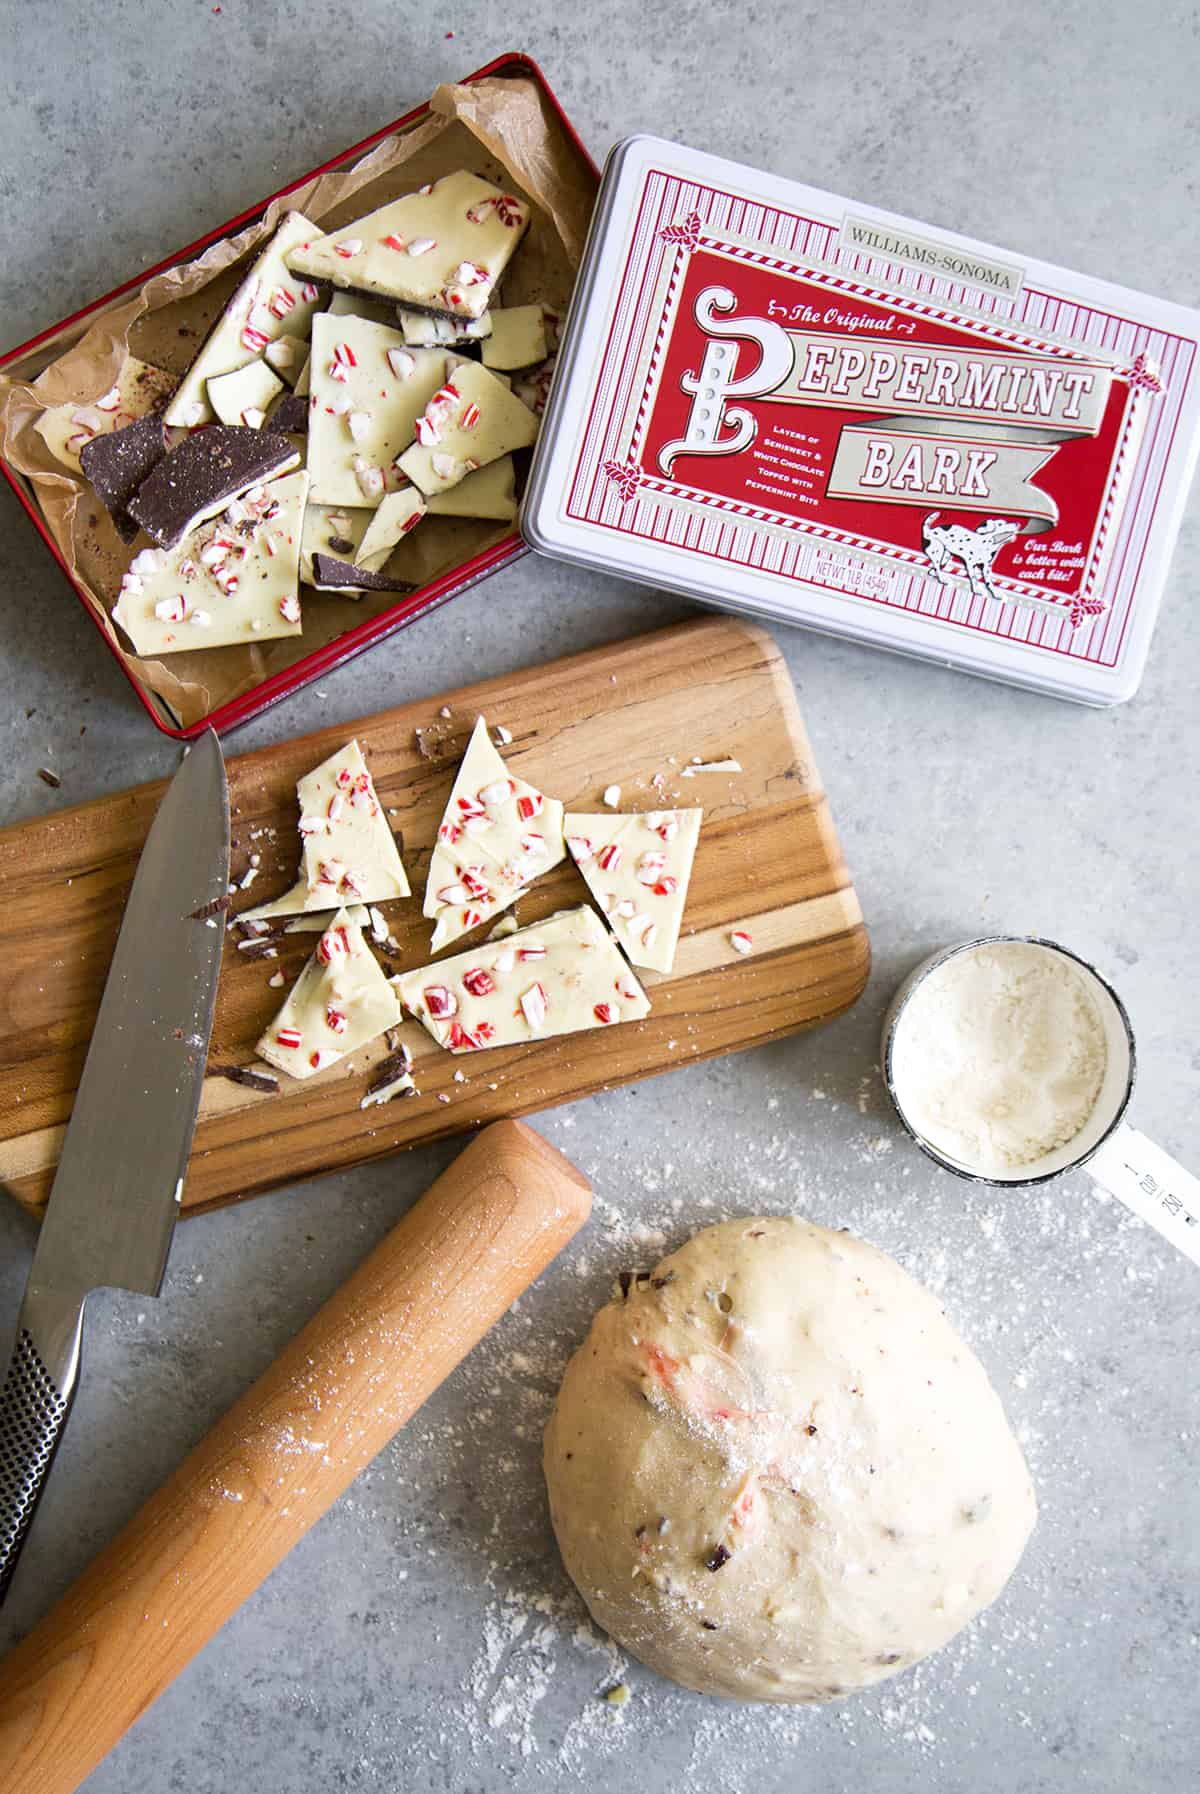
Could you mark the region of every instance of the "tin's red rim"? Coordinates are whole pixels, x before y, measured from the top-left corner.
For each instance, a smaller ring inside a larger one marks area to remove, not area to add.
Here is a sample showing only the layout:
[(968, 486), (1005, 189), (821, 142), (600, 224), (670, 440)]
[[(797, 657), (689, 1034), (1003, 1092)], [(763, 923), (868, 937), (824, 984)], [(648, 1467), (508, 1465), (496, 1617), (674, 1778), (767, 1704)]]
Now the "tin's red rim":
[[(98, 635), (124, 675), (143, 709), (162, 733), (176, 740), (193, 740), (209, 728), (224, 735), (423, 615), (529, 551), (518, 533), (513, 534), (314, 652), (188, 726), (175, 726), (162, 716), (130, 671), (77, 584), (38, 509), (5, 459), (0, 458), (0, 471), (76, 595)], [(0, 371), (165, 270), (202, 253), (207, 247), (257, 218), (269, 205), (310, 181), (357, 158), (389, 136), (414, 124), (430, 112), (428, 101), (387, 124), (320, 165), (300, 175), (245, 210), (1, 355)], [(462, 79), (461, 85), (475, 84), (497, 73), (521, 70), (537, 82), (569, 142), (599, 179), (598, 168), (563, 109), (539, 64), (528, 53), (507, 51)]]

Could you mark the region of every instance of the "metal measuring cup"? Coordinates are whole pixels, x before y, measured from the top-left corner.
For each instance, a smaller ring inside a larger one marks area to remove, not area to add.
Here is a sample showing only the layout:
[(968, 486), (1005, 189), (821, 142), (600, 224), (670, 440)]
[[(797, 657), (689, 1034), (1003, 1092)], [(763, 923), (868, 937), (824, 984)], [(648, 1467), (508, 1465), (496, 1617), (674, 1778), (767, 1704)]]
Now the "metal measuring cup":
[[(1125, 1119), (1136, 1080), (1136, 1044), (1128, 1013), (1116, 992), (1091, 965), (1059, 943), (1032, 936), (994, 934), (971, 939), (935, 953), (918, 965), (899, 986), (883, 1020), (881, 1060), (883, 1080), (901, 1122), (921, 1150), (944, 1169), (965, 1180), (997, 1186), (1024, 1188), (1039, 1185), (1074, 1169), (1085, 1169), (1094, 1181), (1167, 1239), (1195, 1263), (1200, 1266), (1200, 1181)], [(906, 1014), (917, 990), (929, 975), (960, 954), (1008, 943), (1030, 946), (1068, 960), (1093, 999), (1103, 1027), (1108, 1054), (1101, 1087), (1087, 1120), (1075, 1138), (1007, 1174), (981, 1170), (956, 1158), (923, 1136), (906, 1110), (903, 1074), (898, 1071)]]

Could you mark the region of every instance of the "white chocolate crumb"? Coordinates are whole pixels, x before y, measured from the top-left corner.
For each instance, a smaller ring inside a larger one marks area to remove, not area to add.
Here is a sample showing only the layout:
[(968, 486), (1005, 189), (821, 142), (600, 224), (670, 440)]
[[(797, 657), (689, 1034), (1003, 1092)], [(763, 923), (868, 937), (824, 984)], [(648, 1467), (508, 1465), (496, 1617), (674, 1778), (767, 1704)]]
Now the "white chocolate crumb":
[(607, 787), (603, 794), (603, 803), (610, 808), (615, 809), (619, 806), (621, 798), (621, 786), (613, 784)]
[(743, 769), (739, 761), (731, 757), (716, 761), (708, 762), (701, 761), (698, 757), (693, 757), (692, 762), (681, 770), (681, 777), (690, 777), (697, 773), (708, 772), (717, 772), (740, 773)]

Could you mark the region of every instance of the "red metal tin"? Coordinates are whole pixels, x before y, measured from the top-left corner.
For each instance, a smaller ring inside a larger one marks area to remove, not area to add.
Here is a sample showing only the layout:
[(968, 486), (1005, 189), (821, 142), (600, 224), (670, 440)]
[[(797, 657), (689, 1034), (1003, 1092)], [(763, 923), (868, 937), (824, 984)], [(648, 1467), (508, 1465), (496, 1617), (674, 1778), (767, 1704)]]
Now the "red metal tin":
[[(39, 507), (25, 478), (0, 457), (0, 471), (77, 596), (107, 650), (113, 655), (145, 711), (161, 732), (177, 740), (192, 740), (210, 727), (223, 735), (289, 696), (528, 552), (518, 531), (418, 590), (405, 595), (387, 611), (373, 617), (186, 727), (176, 726), (147, 691), (137, 683), (78, 586), (42, 518)], [(0, 373), (20, 372), (18, 365), (162, 271), (197, 257), (212, 244), (253, 222), (275, 201), (325, 173), (348, 166), (390, 135), (411, 128), (429, 114), (429, 104), (423, 104), (390, 122), (330, 160), (303, 173), (237, 215), (0, 356)], [(510, 51), (463, 78), (463, 85), (498, 76), (524, 75), (534, 80), (568, 141), (599, 178), (599, 171), (537, 62), (523, 53)]]

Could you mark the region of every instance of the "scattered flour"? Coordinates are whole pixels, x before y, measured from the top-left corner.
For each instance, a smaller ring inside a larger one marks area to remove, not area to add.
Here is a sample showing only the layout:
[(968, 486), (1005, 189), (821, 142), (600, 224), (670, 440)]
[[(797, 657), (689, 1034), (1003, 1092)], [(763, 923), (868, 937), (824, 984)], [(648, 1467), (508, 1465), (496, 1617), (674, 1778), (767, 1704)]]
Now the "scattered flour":
[[(904, 1794), (971, 1786), (988, 1794), (1011, 1785), (992, 1750), (1000, 1724), (1034, 1732), (1043, 1760), (1059, 1762), (1063, 1787), (1083, 1786), (1072, 1728), (1085, 1740), (1111, 1730), (1104, 1683), (1092, 1674), (1096, 1653), (1112, 1651), (1128, 1573), (1121, 1554), (1092, 1549), (1093, 1517), (1120, 1507), (1131, 1538), (1152, 1539), (1156, 1491), (1142, 1487), (1143, 1460), (1123, 1461), (1077, 1417), (1098, 1403), (1119, 1416), (1143, 1401), (1137, 1363), (1113, 1351), (1112, 1304), (1125, 1303), (1141, 1328), (1153, 1327), (1162, 1288), (1150, 1273), (1162, 1260), (1146, 1229), (1117, 1205), (1085, 1195), (1082, 1176), (1018, 1195), (965, 1186), (934, 1171), (901, 1137), (877, 1077), (845, 1090), (826, 1077), (822, 1135), (799, 1123), (812, 1094), (772, 1078), (759, 1113), (734, 1123), (747, 1151), (711, 1162), (702, 1141), (729, 1111), (718, 1088), (654, 1151), (612, 1153), (591, 1129), (583, 1152), (570, 1114), (544, 1116), (538, 1126), (569, 1151), (597, 1189), (592, 1222), (351, 1489), (324, 1524), (342, 1530), (330, 1557), (334, 1611), (354, 1605), (343, 1589), (348, 1563), (375, 1610), (344, 1621), (379, 1625), (377, 1653), (354, 1644), (347, 1662), (378, 1666), (386, 1691), (357, 1713), (347, 1786), (373, 1794), (430, 1788), (570, 1792), (640, 1787), (646, 1763), (674, 1794), (795, 1794), (799, 1787)], [(707, 1700), (657, 1679), (596, 1630), (562, 1569), (551, 1536), (540, 1470), (541, 1435), (564, 1364), (620, 1270), (648, 1268), (702, 1224), (752, 1211), (801, 1212), (874, 1241), (941, 1297), (999, 1388), (1044, 1500), (1041, 1522), (1004, 1598), (936, 1656), (875, 1690), (825, 1709), (747, 1706)], [(321, 1700), (319, 1670), (296, 1697), (298, 1709)], [(609, 1098), (614, 1137), (620, 1141), (623, 1095)], [(622, 1682), (632, 1697), (618, 1708), (603, 1697)], [(855, 1164), (852, 1183), (836, 1167)]]

